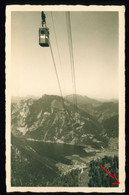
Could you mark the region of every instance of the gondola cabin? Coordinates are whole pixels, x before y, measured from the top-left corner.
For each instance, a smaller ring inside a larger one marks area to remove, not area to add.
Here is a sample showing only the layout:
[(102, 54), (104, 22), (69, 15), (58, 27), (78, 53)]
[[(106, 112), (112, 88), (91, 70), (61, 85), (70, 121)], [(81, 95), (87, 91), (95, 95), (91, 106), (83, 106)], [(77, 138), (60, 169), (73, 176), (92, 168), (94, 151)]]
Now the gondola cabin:
[(49, 47), (49, 29), (46, 27), (42, 27), (40, 28), (39, 29), (39, 45), (42, 47)]

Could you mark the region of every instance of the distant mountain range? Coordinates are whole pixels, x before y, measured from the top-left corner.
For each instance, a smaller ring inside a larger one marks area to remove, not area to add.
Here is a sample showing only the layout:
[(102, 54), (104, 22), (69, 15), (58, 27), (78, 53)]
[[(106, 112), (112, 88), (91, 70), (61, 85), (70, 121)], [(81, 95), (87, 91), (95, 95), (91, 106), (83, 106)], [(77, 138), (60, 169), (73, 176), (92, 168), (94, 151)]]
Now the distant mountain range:
[(118, 136), (118, 103), (114, 102), (101, 102), (97, 100), (89, 98), (86, 96), (82, 96), (78, 95), (77, 98), (78, 105), (78, 109), (76, 110), (73, 104), (73, 95), (66, 96), (64, 100), (61, 96), (49, 95), (44, 95), (40, 98), (16, 98), (12, 100), (11, 108), (12, 118), (11, 116), (12, 126), (12, 133), (14, 136), (23, 137), (26, 139), (30, 139), (41, 140), (47, 142), (66, 143), (80, 145), (89, 145), (96, 148), (106, 147), (108, 143), (109, 137), (113, 137)]
[(39, 97), (38, 96), (34, 96), (30, 95), (29, 97), (29, 95), (27, 96), (20, 97), (16, 96), (12, 96), (11, 99), (12, 104), (13, 103), (17, 103), (19, 101), (25, 99), (23, 100), (32, 99), (38, 99)]
[[(66, 186), (66, 180), (69, 186), (78, 186), (74, 181), (81, 181), (89, 177), (87, 173), (88, 164), (98, 153), (100, 158), (107, 153), (109, 156), (110, 150), (118, 150), (118, 102), (103, 102), (83, 96), (77, 95), (77, 109), (73, 102), (73, 96), (67, 96), (63, 99), (62, 97), (54, 95), (43, 95), (41, 98), (33, 97), (12, 98), (11, 107), (11, 185), (20, 187), (21, 186), (39, 186)], [(84, 168), (84, 175), (80, 172), (83, 166)]]
[[(89, 96), (76, 95), (77, 99), (77, 103), (80, 105), (81, 104), (86, 104), (99, 105), (101, 104), (101, 102), (97, 100), (87, 97)], [(75, 95), (67, 95), (65, 98), (71, 102), (73, 102), (73, 97), (74, 99)]]
[[(87, 112), (94, 117), (100, 122), (104, 122), (103, 121), (108, 119), (109, 118), (116, 116), (118, 117), (118, 101), (116, 99), (111, 101), (105, 101), (107, 102), (100, 101), (90, 98), (86, 96), (83, 96), (77, 95), (77, 103), (78, 107), (86, 112)], [(66, 95), (66, 99), (71, 102), (73, 103), (73, 97), (72, 95), (68, 95), (67, 97)], [(118, 128), (118, 125), (117, 126)]]
[[(113, 98), (111, 99), (106, 99), (102, 98), (94, 99), (85, 95), (81, 95), (77, 94), (76, 96), (78, 101), (78, 103), (84, 103), (84, 104), (89, 103), (93, 104), (94, 103), (111, 102), (118, 103), (118, 99)], [(22, 99), (27, 99), (31, 98), (34, 99), (38, 99), (41, 97), (32, 95), (28, 95), (26, 96), (20, 96), (22, 97), (16, 96), (12, 96), (11, 100), (12, 102), (16, 102)], [(68, 99), (69, 101), (73, 102), (73, 96), (75, 96), (71, 94), (69, 95), (64, 96), (64, 99)], [(46, 95), (48, 94), (43, 94)]]

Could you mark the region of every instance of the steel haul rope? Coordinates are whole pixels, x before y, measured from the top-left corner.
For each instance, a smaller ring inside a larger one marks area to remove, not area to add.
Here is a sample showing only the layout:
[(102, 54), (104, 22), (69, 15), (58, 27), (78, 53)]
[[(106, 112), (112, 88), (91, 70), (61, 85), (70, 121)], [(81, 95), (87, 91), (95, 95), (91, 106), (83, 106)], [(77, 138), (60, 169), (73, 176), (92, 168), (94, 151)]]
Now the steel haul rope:
[(68, 12), (66, 12), (66, 16), (67, 30), (68, 36), (69, 50), (70, 55), (71, 67), (72, 80), (73, 90), (73, 98), (75, 107), (77, 110), (77, 102), (76, 89), (75, 74), (74, 62), (73, 51), (72, 35), (71, 30), (70, 14), (69, 12)]
[(60, 94), (62, 97), (63, 97), (60, 83), (57, 70), (55, 62), (53, 53), (51, 45), (51, 42), (50, 45), (50, 49), (51, 53), (54, 66), (56, 75), (59, 88)]
[(62, 70), (61, 59), (60, 55), (59, 50), (57, 39), (56, 32), (55, 28), (53, 15), (51, 11), (51, 15), (53, 26), (55, 37), (56, 45), (58, 53), (59, 58), (59, 62), (61, 70), (62, 77), (64, 86), (65, 89), (65, 84)]

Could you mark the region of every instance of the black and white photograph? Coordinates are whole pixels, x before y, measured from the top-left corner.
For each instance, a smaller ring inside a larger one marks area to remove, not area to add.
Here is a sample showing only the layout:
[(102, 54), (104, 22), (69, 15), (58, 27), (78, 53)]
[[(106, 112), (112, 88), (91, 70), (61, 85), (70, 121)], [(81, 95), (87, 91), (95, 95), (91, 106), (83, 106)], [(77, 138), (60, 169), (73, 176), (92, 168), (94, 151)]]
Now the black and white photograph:
[(6, 184), (8, 192), (20, 191), (21, 192), (85, 192), (125, 192), (125, 117), (125, 86), (124, 38), (125, 27), (124, 20), (125, 6), (48, 6), (14, 5), (6, 7), (6, 111)]

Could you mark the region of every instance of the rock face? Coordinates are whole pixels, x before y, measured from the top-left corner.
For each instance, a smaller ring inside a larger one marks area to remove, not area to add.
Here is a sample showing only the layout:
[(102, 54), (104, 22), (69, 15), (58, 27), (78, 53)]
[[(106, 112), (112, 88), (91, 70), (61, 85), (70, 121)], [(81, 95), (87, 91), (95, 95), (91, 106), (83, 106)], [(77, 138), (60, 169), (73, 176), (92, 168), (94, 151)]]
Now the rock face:
[[(12, 111), (11, 109), (12, 117), (12, 134), (16, 136), (20, 136), (31, 139), (60, 143), (67, 143), (81, 145), (90, 145), (95, 148), (106, 147), (108, 143), (108, 138), (107, 133), (103, 126), (104, 126), (98, 119), (84, 111), (78, 108), (76, 111), (73, 104), (66, 100), (63, 100), (60, 96), (45, 95), (38, 99), (23, 99), (16, 103), (12, 103)], [(107, 127), (107, 123), (106, 124)]]
[[(96, 153), (101, 151), (101, 155), (105, 155), (105, 151), (109, 148), (112, 148), (108, 151), (114, 150), (114, 143), (115, 141), (117, 146), (118, 124), (118, 115), (117, 106), (113, 103), (108, 104), (99, 102), (89, 98), (88, 102), (82, 101), (82, 96), (77, 110), (71, 101), (67, 100), (63, 100), (61, 97), (52, 95), (45, 95), (40, 98), (13, 98), (11, 105), (11, 186), (39, 186), (65, 186), (64, 182), (66, 183), (67, 175), (63, 177), (64, 171), (68, 174), (68, 186), (73, 184), (69, 184), (71, 176), (74, 183), (81, 176), (76, 174), (79, 168), (82, 170), (87, 160), (89, 163), (88, 156), (94, 158)], [(60, 143), (68, 143), (74, 145), (61, 144)], [(70, 169), (76, 172), (71, 172)], [(52, 142), (50, 143), (44, 143), (46, 142)], [(52, 144), (54, 143), (59, 143), (59, 144)], [(62, 177), (62, 182), (60, 182)], [(87, 98), (84, 99), (87, 101)]]
[[(107, 102), (101, 101), (97, 101), (99, 100), (92, 99), (86, 96), (77, 95), (77, 100), (79, 108), (83, 110), (88, 113), (96, 119), (104, 128), (105, 129), (108, 136), (109, 137), (117, 137), (118, 135), (118, 116), (119, 118), (118, 111), (118, 100), (106, 101)], [(71, 102), (73, 102), (73, 96), (69, 95), (65, 97), (65, 98)]]

